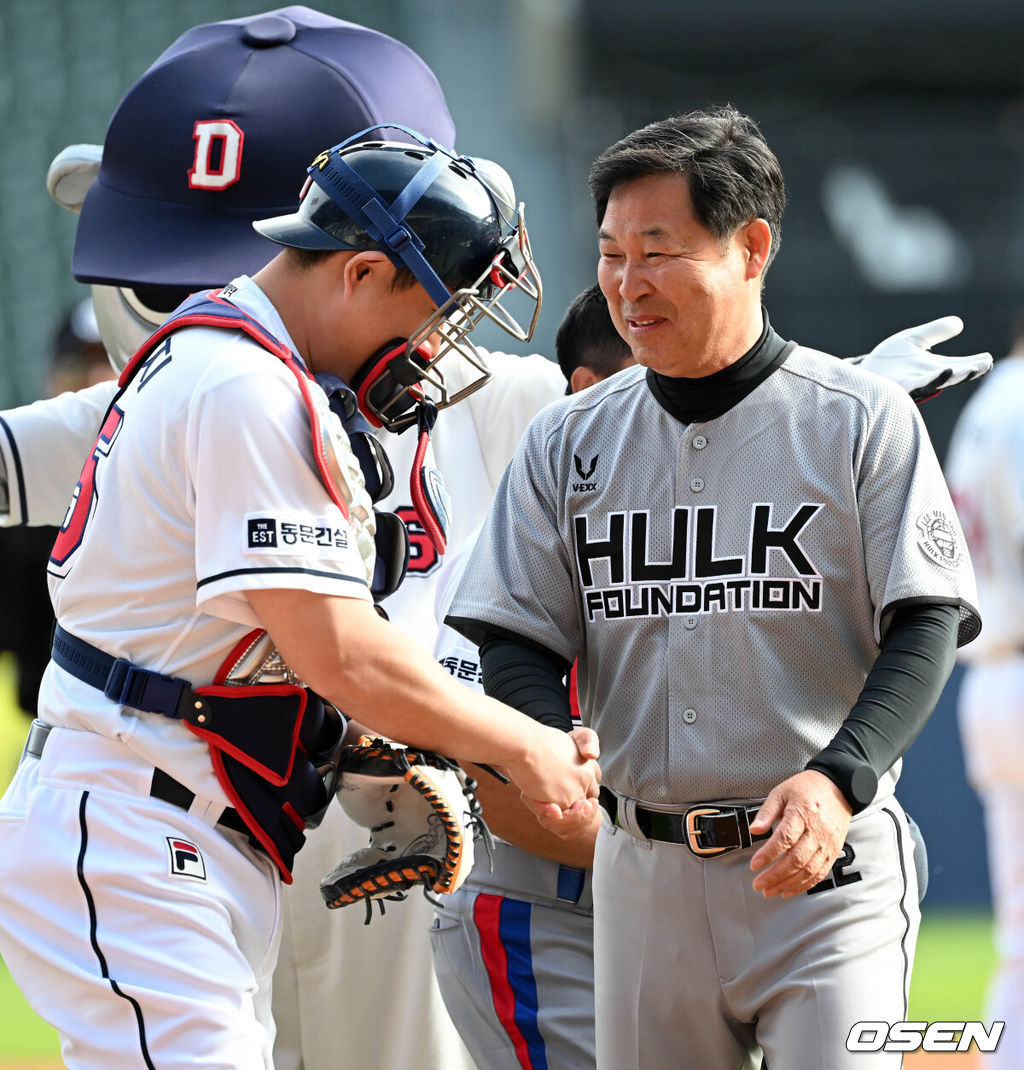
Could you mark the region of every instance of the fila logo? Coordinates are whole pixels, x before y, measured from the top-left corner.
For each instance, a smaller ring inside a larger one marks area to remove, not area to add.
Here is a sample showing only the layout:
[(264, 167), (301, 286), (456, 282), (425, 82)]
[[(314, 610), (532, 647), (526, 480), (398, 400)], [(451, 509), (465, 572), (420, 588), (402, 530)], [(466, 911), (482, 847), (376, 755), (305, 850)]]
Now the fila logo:
[(193, 167), (189, 172), (189, 188), (223, 190), (239, 180), (241, 172), (241, 163), (244, 133), (233, 120), (216, 120), (200, 120), (195, 123), (193, 136), (196, 143)]
[(574, 464), (576, 472), (583, 482), (572, 484), (572, 490), (576, 492), (597, 490), (597, 482), (587, 482), (593, 474), (595, 470), (599, 455), (595, 455), (590, 461), (588, 466), (585, 468), (583, 462), (579, 456), (574, 454)]
[(172, 876), (186, 877), (206, 881), (205, 865), (199, 849), (195, 844), (176, 837), (166, 837), (170, 858), (170, 872)]

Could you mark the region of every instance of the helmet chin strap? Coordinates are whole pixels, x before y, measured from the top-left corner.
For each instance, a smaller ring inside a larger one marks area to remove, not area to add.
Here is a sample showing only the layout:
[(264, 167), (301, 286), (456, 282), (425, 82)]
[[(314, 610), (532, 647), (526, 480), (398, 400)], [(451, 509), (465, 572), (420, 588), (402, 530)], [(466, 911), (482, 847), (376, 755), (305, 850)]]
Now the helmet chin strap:
[(439, 555), (444, 555), (451, 518), (451, 501), (441, 472), (436, 468), (431, 441), (431, 432), (438, 415), (438, 407), (415, 385), (421, 380), (412, 361), (417, 357), (427, 364), (432, 356), (425, 344), (407, 355), (407, 340), (396, 338), (388, 342), (367, 360), (353, 378), (352, 384), (360, 410), (374, 427), (386, 426), (397, 434), (416, 425), (418, 438), (410, 476), (410, 496), (418, 521)]
[(407, 353), (408, 341), (402, 338), (394, 338), (385, 344), (367, 359), (354, 376), (352, 382), (360, 409), (374, 427), (387, 427), (398, 434), (416, 422), (415, 416), (409, 412), (424, 396), (418, 386), (423, 377), (415, 365), (417, 359), (427, 368), (432, 356), (426, 345), (422, 345), (411, 353)]
[(436, 406), (427, 398), (417, 405), (418, 442), (410, 475), (410, 490), (413, 506), (419, 521), (439, 556), (443, 556), (446, 549), (448, 530), (451, 518), (451, 500), (446, 488), (443, 475), (435, 466), (430, 434), (438, 414)]

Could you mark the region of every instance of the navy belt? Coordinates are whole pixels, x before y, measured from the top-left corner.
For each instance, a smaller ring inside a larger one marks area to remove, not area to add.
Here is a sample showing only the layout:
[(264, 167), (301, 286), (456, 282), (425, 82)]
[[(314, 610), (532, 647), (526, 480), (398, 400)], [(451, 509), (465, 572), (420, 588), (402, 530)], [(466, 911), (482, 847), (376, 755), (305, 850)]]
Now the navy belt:
[[(648, 839), (686, 845), (697, 857), (712, 857), (734, 850), (749, 847), (755, 843), (769, 838), (771, 833), (751, 834), (750, 825), (760, 808), (761, 802), (750, 805), (724, 805), (712, 802), (695, 804), (682, 813), (666, 813), (636, 805), (636, 824)], [(614, 824), (623, 827), (618, 819), (618, 799), (608, 788), (600, 787), (600, 801)]]
[[(191, 790), (158, 768), (154, 768), (150, 791), (150, 797), (166, 802), (187, 811), (196, 797)], [(35, 758), (41, 758), (52, 726), (37, 719), (32, 722), (24, 750), (24, 755)], [(248, 829), (235, 809), (225, 808), (217, 822), (218, 826), (248, 835)]]
[(116, 658), (66, 631), (58, 624), (55, 628), (51, 654), (54, 662), (75, 677), (101, 691), (108, 698), (124, 706), (177, 719), (187, 719), (202, 724), (209, 712), (208, 706), (187, 681), (141, 668), (125, 658)]

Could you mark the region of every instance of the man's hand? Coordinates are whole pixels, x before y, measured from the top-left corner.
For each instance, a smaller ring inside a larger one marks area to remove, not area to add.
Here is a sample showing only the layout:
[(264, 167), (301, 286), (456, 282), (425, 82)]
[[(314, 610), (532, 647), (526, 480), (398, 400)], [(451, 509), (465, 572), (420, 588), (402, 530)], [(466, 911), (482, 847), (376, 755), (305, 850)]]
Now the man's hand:
[(775, 825), (774, 832), (752, 857), (751, 869), (759, 872), (752, 886), (767, 898), (778, 895), (787, 898), (804, 892), (824, 879), (842, 850), (852, 815), (851, 807), (834, 783), (817, 771), (805, 771), (790, 778), (771, 791), (750, 827), (753, 834), (768, 832)]
[(931, 348), (960, 334), (964, 325), (959, 317), (951, 315), (937, 319), (926, 324), (898, 332), (881, 342), (867, 355), (851, 358), (853, 363), (895, 382), (906, 390), (915, 402), (922, 402), (957, 384), (979, 378), (990, 370), (993, 364), (993, 357), (988, 353), (959, 357), (947, 356), (930, 352)]
[(558, 749), (565, 750), (566, 743), (571, 749), (568, 753), (574, 766), (590, 771), (593, 778), (589, 784), (585, 795), (568, 806), (563, 807), (546, 800), (545, 796), (536, 794), (513, 775), (521, 789), (523, 802), (535, 815), (543, 828), (563, 838), (575, 837), (596, 829), (600, 816), (600, 809), (597, 801), (600, 771), (595, 760), (599, 757), (599, 742), (596, 733), (592, 729), (580, 727), (566, 734), (550, 729), (563, 740)]

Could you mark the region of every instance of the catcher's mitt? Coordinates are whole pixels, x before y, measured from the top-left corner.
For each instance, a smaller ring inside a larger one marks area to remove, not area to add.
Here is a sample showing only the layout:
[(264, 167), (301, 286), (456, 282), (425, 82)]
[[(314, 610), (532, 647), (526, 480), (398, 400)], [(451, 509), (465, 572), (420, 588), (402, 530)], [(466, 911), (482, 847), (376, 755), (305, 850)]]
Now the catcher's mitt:
[(337, 794), (340, 804), (352, 821), (371, 830), (370, 845), (347, 856), (321, 880), (320, 890), (329, 909), (365, 901), (369, 923), (373, 900), (404, 899), (409, 889), (422, 884), (425, 894), (454, 892), (462, 884), (473, 865), (474, 839), (483, 838), (489, 852), (491, 843), (475, 793), (476, 784), (454, 761), (434, 752), (412, 749), (386, 739), (364, 736), (356, 743), (342, 748)]

